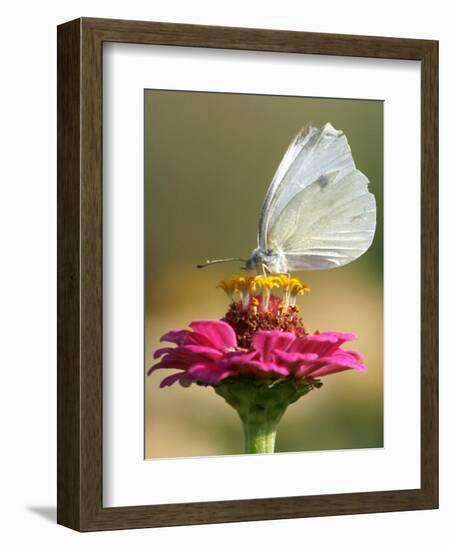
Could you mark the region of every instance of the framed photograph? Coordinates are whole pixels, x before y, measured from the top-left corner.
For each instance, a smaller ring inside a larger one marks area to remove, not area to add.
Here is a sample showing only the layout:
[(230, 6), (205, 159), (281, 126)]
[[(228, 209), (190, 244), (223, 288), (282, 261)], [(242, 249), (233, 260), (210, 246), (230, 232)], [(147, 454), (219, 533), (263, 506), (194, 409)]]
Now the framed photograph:
[(438, 43), (434, 41), (83, 18), (58, 26), (58, 523), (80, 531), (168, 526), (438, 508), (438, 192)]

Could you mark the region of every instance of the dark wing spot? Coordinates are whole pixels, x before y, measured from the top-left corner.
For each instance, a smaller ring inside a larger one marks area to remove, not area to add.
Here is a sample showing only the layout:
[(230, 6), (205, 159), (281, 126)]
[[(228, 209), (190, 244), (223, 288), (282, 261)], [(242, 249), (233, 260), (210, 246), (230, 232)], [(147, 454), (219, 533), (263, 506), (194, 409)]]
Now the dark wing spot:
[(321, 189), (325, 188), (329, 183), (331, 179), (324, 175), (323, 175), (318, 178), (317, 182)]

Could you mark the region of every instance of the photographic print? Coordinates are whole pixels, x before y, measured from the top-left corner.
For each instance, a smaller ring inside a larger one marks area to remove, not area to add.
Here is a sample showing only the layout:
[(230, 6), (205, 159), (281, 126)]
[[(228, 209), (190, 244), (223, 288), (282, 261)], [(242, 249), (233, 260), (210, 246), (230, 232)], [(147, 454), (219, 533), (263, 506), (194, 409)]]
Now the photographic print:
[(144, 95), (145, 356), (145, 459), (153, 459), (284, 452), (383, 448), (383, 101), (374, 100), (318, 98), (146, 89)]

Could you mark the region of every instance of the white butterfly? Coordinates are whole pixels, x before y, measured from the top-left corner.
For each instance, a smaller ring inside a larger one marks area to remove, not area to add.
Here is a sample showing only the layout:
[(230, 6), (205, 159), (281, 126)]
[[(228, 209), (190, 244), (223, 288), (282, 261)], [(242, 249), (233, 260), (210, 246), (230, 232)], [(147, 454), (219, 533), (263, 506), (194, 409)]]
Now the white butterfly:
[[(259, 223), (258, 246), (245, 263), (247, 269), (278, 274), (302, 270), (321, 270), (343, 266), (360, 257), (370, 246), (374, 237), (376, 222), (376, 204), (374, 196), (368, 190), (368, 180), (365, 175), (356, 169), (348, 142), (344, 134), (328, 123), (321, 128), (309, 125), (302, 129), (289, 146), (275, 174), (265, 197)], [(205, 265), (234, 259), (208, 261)]]

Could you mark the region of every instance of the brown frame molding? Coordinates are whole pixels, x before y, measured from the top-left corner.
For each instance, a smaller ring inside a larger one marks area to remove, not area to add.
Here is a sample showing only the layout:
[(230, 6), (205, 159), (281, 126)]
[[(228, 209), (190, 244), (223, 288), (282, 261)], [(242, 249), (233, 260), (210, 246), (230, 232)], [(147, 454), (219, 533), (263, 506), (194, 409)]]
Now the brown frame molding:
[[(438, 41), (358, 36), (116, 20), (82, 18), (58, 26), (58, 523), (82, 531), (290, 518), (438, 508), (438, 137)], [(230, 49), (415, 60), (421, 61), (421, 96), (422, 106), (421, 137), (422, 149), (421, 218), (422, 222), (421, 323), (421, 489), (408, 490), (195, 503), (104, 508), (102, 504), (102, 45), (104, 41)]]

